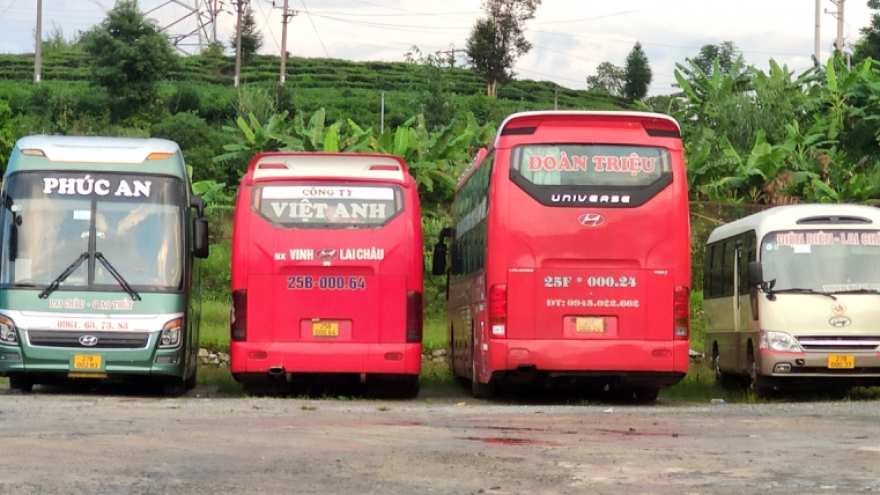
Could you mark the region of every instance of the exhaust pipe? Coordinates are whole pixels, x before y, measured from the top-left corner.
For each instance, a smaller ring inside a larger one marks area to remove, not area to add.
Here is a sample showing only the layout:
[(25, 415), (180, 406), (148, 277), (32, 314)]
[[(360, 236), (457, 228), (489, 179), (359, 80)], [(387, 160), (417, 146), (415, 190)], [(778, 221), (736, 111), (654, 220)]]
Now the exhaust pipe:
[(283, 377), (285, 374), (285, 370), (283, 367), (277, 366), (273, 366), (275, 367), (270, 367), (268, 370), (268, 374), (273, 377)]

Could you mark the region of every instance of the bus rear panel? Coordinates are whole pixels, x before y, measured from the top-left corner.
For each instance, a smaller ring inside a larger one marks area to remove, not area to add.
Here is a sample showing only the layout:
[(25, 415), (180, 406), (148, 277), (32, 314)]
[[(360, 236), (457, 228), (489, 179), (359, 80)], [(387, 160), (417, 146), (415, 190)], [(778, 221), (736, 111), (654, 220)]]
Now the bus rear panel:
[[(497, 139), (480, 168), (492, 166), (485, 218), (485, 268), (471, 275), (453, 276), (453, 286), (470, 287), (470, 291), (453, 288), (450, 299), (453, 333), (454, 372), (462, 376), (470, 375), (478, 390), (482, 384), (534, 382), (549, 384), (583, 384), (614, 389), (652, 400), (660, 387), (676, 384), (686, 374), (688, 365), (690, 260), (688, 212), (685, 173), (677, 124), (667, 117), (652, 114), (585, 112), (548, 112), (513, 115), (501, 128)], [(474, 230), (467, 221), (462, 236), (460, 220), (454, 236), (465, 244)], [(472, 332), (460, 309), (467, 305), (477, 317)]]
[(233, 304), (231, 330), (231, 371), (238, 380), (248, 385), (316, 378), (391, 379), (405, 395), (416, 393), (421, 363), (423, 265), (419, 208), (415, 186), (401, 159), (383, 155), (271, 153), (257, 156), (239, 191), (233, 242)]

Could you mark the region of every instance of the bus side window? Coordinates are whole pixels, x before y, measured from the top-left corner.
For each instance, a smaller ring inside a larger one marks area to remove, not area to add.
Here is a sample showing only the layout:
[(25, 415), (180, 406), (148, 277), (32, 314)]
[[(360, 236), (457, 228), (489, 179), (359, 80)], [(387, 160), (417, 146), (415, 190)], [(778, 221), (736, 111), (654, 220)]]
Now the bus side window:
[(711, 269), (712, 253), (714, 249), (715, 245), (707, 245), (705, 252), (703, 266), (703, 282), (704, 298), (708, 299), (713, 296), (713, 278), (711, 274)]
[(734, 279), (735, 275), (734, 270), (736, 247), (733, 240), (730, 239), (724, 242), (722, 266), (722, 274), (721, 279), (723, 284), (720, 296), (725, 297), (733, 296), (734, 288)]

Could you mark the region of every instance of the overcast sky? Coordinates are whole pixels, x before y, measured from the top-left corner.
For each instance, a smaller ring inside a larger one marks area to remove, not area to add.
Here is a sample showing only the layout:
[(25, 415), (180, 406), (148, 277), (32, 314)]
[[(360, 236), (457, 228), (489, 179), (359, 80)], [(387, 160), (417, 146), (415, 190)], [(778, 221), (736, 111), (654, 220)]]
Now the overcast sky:
[[(586, 89), (586, 76), (594, 75), (597, 64), (607, 61), (622, 67), (637, 40), (642, 44), (654, 75), (650, 94), (673, 93), (675, 64), (695, 56), (703, 45), (733, 41), (749, 63), (765, 70), (771, 58), (799, 74), (811, 65), (815, 38), (816, 0), (543, 0), (534, 19), (526, 23), (526, 35), (533, 45), (532, 51), (516, 63), (517, 78), (552, 81), (572, 89)], [(289, 0), (289, 8), (297, 12), (288, 27), (288, 50), (293, 56), (355, 60), (402, 61), (414, 45), (424, 54), (464, 48), (472, 26), (481, 14), (481, 0)], [(44, 40), (49, 32), (60, 30), (68, 39), (102, 21), (115, 0), (42, 0)], [(37, 0), (0, 0), (0, 53), (33, 53)], [(275, 1), (250, 0), (258, 25), (264, 33), (263, 53), (280, 54), (282, 0)], [(210, 4), (215, 0), (139, 0), (140, 9), (165, 27), (184, 17), (188, 13), (181, 5)], [(858, 42), (861, 28), (868, 26), (873, 12), (866, 6), (867, 0), (845, 0), (843, 33), (846, 47)], [(829, 0), (821, 0), (820, 30), (821, 59), (827, 60), (836, 37), (838, 5)], [(234, 30), (233, 0), (217, 0), (226, 12), (219, 15), (217, 38), (226, 44)], [(191, 15), (166, 29), (173, 36), (196, 31), (196, 16)], [(195, 35), (183, 43), (199, 43)]]

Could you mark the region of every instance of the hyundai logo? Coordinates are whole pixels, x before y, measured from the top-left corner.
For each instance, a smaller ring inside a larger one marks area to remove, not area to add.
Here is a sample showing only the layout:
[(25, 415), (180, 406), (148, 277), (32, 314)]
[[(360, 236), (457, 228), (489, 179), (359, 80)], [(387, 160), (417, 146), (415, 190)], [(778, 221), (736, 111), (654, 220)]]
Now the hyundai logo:
[(336, 249), (326, 248), (321, 248), (317, 254), (318, 259), (325, 260), (331, 260), (335, 258), (337, 251)]
[(582, 225), (586, 227), (599, 227), (605, 223), (605, 219), (602, 215), (594, 213), (586, 213), (578, 216), (578, 222)]
[(835, 327), (843, 327), (847, 326), (851, 324), (851, 318), (844, 316), (836, 316), (829, 319), (829, 324)]
[(81, 335), (78, 340), (81, 345), (90, 347), (97, 345), (98, 341), (98, 337), (91, 335)]

